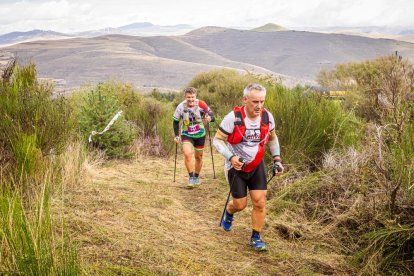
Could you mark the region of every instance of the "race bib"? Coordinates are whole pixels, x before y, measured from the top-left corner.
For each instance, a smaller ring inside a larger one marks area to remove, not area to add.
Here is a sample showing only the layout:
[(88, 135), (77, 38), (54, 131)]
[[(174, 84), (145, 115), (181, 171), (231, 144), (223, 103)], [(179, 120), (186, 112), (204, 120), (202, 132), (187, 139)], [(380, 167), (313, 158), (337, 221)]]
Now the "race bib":
[(200, 130), (200, 125), (198, 124), (194, 124), (196, 125), (188, 126), (188, 134), (195, 134), (199, 132)]

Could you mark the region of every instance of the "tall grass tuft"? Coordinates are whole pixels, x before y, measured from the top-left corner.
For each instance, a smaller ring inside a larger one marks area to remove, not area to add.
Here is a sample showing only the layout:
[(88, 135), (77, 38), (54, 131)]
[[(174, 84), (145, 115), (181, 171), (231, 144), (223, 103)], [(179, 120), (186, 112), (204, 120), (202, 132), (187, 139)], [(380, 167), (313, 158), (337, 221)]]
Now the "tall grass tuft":
[(36, 167), (40, 165), (37, 161), (40, 157), (41, 153), (37, 146), (36, 142), (37, 136), (34, 134), (29, 135), (25, 133), (18, 133), (15, 141), (11, 142), (12, 151), (16, 161), (17, 165), (17, 175), (31, 175), (34, 171)]
[[(60, 168), (60, 174), (62, 185), (62, 189), (66, 187), (70, 188), (74, 188), (82, 182), (88, 176), (87, 169), (91, 162), (92, 161), (85, 145), (80, 139), (73, 139), (67, 146), (64, 152), (59, 156), (58, 161), (58, 165)], [(99, 163), (99, 155), (95, 158)]]
[(370, 244), (363, 250), (361, 255), (364, 255), (364, 266), (363, 271), (370, 274), (376, 274), (378, 273), (390, 275), (414, 275), (414, 225), (405, 225), (403, 226), (396, 226), (375, 231), (367, 234), (366, 237)]
[(10, 189), (10, 183), (1, 180), (0, 207), (0, 240), (2, 244), (0, 254), (0, 271), (7, 273), (5, 274), (22, 275), (79, 275), (80, 271), (80, 267), (77, 255), (76, 250), (71, 244), (69, 237), (65, 234), (64, 225), (60, 225), (60, 233), (55, 231), (56, 227), (51, 219), (49, 189), (48, 177), (46, 176), (39, 192), (36, 196), (36, 200), (31, 204), (25, 203), (20, 195), (20, 192)]
[(126, 118), (132, 122), (137, 126), (138, 133), (136, 145), (138, 148), (138, 152), (145, 154), (158, 155), (166, 155), (172, 152), (173, 137), (172, 124), (172, 115), (174, 111), (172, 107), (171, 103), (161, 102), (151, 97), (146, 97), (136, 101), (134, 104), (125, 108), (126, 112)]
[(395, 183), (398, 183), (405, 192), (414, 201), (414, 122), (410, 122), (412, 123), (405, 128), (402, 134), (401, 142), (393, 144), (391, 146), (392, 155), (390, 157), (390, 167), (392, 171), (391, 176)]

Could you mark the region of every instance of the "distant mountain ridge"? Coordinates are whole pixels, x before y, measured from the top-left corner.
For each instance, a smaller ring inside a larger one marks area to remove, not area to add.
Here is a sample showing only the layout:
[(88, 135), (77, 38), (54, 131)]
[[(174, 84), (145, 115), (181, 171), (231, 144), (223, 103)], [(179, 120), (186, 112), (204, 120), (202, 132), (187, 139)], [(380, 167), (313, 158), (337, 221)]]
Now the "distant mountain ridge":
[(42, 40), (47, 40), (80, 37), (90, 37), (113, 34), (135, 35), (140, 36), (169, 35), (179, 35), (184, 34), (194, 29), (191, 25), (184, 24), (170, 25), (165, 26), (155, 25), (149, 22), (136, 22), (130, 24), (118, 27), (111, 27), (95, 30), (71, 33), (64, 33), (47, 30), (37, 30), (39, 29), (23, 32), (13, 32), (1, 35), (0, 36), (0, 47), (13, 44), (31, 41)]
[(414, 61), (414, 44), (390, 39), (376, 39), (360, 36), (340, 34), (318, 33), (292, 30), (263, 32), (209, 26), (197, 29), (178, 36), (134, 36), (115, 34), (86, 38), (87, 37), (52, 41), (39, 41), (17, 44), (3, 49), (15, 53), (23, 60), (31, 60), (35, 62), (41, 77), (64, 79), (69, 87), (76, 87), (86, 82), (99, 82), (114, 78), (130, 83), (138, 87), (152, 88), (163, 87), (179, 89), (185, 85), (197, 74), (211, 69), (228, 68), (243, 72), (247, 70), (265, 74), (272, 74), (281, 78), (285, 85), (292, 86), (299, 84), (315, 84), (315, 77), (321, 69), (331, 69), (336, 65), (341, 63), (356, 62), (392, 54), (396, 51), (405, 58)]
[(149, 22), (136, 22), (134, 23), (114, 28), (108, 28), (97, 30), (93, 30), (84, 32), (76, 33), (77, 36), (85, 37), (89, 37), (102, 35), (115, 34), (131, 35), (140, 36), (168, 35), (180, 35), (192, 30), (194, 28), (190, 25), (185, 24), (169, 25), (164, 26), (160, 25), (155, 25)]
[(372, 34), (393, 35), (414, 35), (414, 27), (407, 27), (399, 26), (401, 27), (393, 26), (355, 26), (351, 27), (347, 26), (330, 26), (328, 27), (302, 27), (296, 28), (299, 30), (315, 32), (343, 33), (358, 33), (372, 35)]
[(40, 30), (36, 29), (31, 31), (25, 32), (13, 32), (2, 35), (0, 35), (0, 46), (3, 45), (12, 44), (31, 41), (43, 39), (45, 40), (50, 39), (60, 39), (72, 37), (74, 36), (68, 34), (52, 31)]
[[(0, 35), (0, 47), (24, 42), (40, 40), (53, 40), (74, 37), (92, 37), (104, 35), (117, 34), (140, 36), (173, 35), (183, 35), (187, 33), (194, 34), (212, 33), (219, 31), (224, 32), (228, 30), (249, 30), (259, 32), (273, 32), (290, 30), (289, 28), (276, 24), (270, 23), (254, 28), (230, 28), (215, 26), (210, 26), (202, 27), (197, 29), (189, 24), (164, 25), (155, 25), (149, 22), (135, 22), (119, 27), (109, 27), (101, 29), (70, 33), (65, 33), (48, 30), (34, 30), (23, 32), (13, 32)], [(357, 27), (349, 27), (333, 26), (331, 27), (299, 27), (295, 29), (298, 31), (304, 31), (328, 33), (352, 34), (356, 35), (380, 38), (389, 38), (404, 41), (413, 42), (414, 31), (414, 27), (365, 26)]]

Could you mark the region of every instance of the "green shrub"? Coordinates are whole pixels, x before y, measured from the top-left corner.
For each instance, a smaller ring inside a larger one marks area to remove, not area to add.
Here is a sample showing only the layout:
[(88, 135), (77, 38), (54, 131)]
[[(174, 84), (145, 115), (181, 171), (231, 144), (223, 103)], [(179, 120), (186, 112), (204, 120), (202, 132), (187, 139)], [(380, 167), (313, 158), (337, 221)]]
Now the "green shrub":
[(126, 113), (126, 118), (136, 124), (139, 130), (141, 136), (147, 137), (152, 136), (156, 133), (157, 129), (157, 125), (161, 118), (170, 115), (169, 117), (172, 118), (172, 114), (167, 114), (167, 108), (168, 104), (162, 103), (152, 98), (144, 98), (131, 108), (127, 108)]
[[(123, 116), (130, 127), (133, 128), (133, 138), (137, 140), (134, 146), (145, 147), (145, 150), (137, 150), (137, 153), (145, 153), (166, 155), (170, 153), (173, 147), (170, 142), (173, 140), (172, 121), (172, 115), (174, 111), (172, 105), (163, 95), (171, 95), (155, 91), (148, 95), (144, 96), (137, 91), (131, 86), (126, 84), (114, 82), (106, 82), (98, 85), (97, 88), (92, 88), (92, 93), (96, 94), (94, 97), (99, 98), (99, 93), (101, 93), (101, 101), (108, 101), (104, 105), (95, 103), (93, 107), (88, 107), (88, 111), (84, 107), (76, 109), (77, 105), (85, 106), (81, 104), (92, 100), (88, 99), (91, 89), (90, 87), (84, 87), (79, 91), (73, 94), (71, 98), (71, 105), (75, 108), (75, 112), (79, 118), (84, 117), (85, 112), (90, 113), (89, 117), (94, 116), (112, 110), (111, 114), (105, 119), (106, 123), (100, 128), (94, 129), (101, 131), (119, 109), (123, 111)], [(80, 119), (82, 132), (86, 139), (92, 129), (83, 127), (90, 125), (84, 119)], [(133, 146), (130, 152), (124, 154), (129, 155), (134, 153)], [(99, 111), (95, 112), (95, 106)], [(102, 138), (107, 136), (104, 134)], [(152, 146), (155, 149), (151, 150)], [(96, 99), (93, 101), (100, 101)], [(96, 118), (93, 120), (100, 120)]]
[(283, 150), (282, 151), (285, 161), (299, 165), (304, 163), (316, 165), (320, 164), (323, 154), (333, 148), (344, 148), (351, 145), (357, 146), (362, 135), (361, 124), (352, 112), (347, 112), (343, 110), (340, 104), (312, 93), (307, 93), (305, 88), (298, 87), (294, 89), (288, 89), (281, 85), (276, 84), (272, 85), (267, 85), (267, 95), (265, 104), (267, 108), (275, 117), (276, 131)]
[(31, 173), (37, 161), (35, 160), (47, 155), (59, 153), (65, 145), (73, 132), (74, 128), (70, 107), (66, 104), (66, 100), (62, 98), (53, 99), (52, 94), (53, 87), (47, 84), (39, 83), (36, 76), (36, 69), (34, 64), (30, 64), (25, 66), (16, 66), (8, 82), (0, 82), (0, 143), (1, 151), (5, 157), (2, 162), (14, 164), (19, 174), (24, 172)]
[(323, 71), (319, 74), (318, 79), (319, 83), (334, 90), (340, 89), (346, 90), (345, 101), (347, 107), (356, 111), (356, 114), (368, 120), (381, 125), (394, 124), (399, 137), (414, 113), (414, 95), (413, 91), (414, 83), (414, 65), (407, 60), (403, 60), (401, 56), (392, 55), (357, 63), (340, 64), (336, 66), (334, 70), (330, 71)]
[[(167, 154), (171, 152), (172, 146), (171, 144), (173, 140), (172, 119), (173, 109), (171, 103), (162, 102), (150, 97), (148, 98), (144, 98), (125, 110), (127, 113), (126, 118), (136, 124), (140, 139), (147, 140), (159, 140), (161, 148), (160, 153), (163, 154)], [(149, 145), (156, 146), (149, 142)]]
[(157, 149), (146, 151), (144, 152), (150, 152), (153, 154), (159, 154), (163, 155), (171, 152), (172, 147), (171, 143), (173, 139), (172, 124), (172, 117), (173, 111), (172, 106), (167, 97), (176, 97), (172, 93), (166, 94), (156, 91), (145, 97), (140, 94), (129, 87), (118, 85), (117, 94), (118, 99), (121, 103), (126, 119), (137, 127), (137, 139), (142, 141), (138, 143), (144, 147), (156, 147)]
[(174, 92), (162, 92), (158, 91), (160, 90), (154, 89), (147, 95), (161, 102), (170, 102), (174, 101), (178, 96), (179, 98), (180, 93)]
[[(122, 108), (117, 97), (116, 87), (110, 84), (106, 83), (104, 84), (98, 84), (94, 90), (87, 94), (86, 98), (79, 115), (79, 123), (81, 132), (86, 140), (87, 140), (93, 131), (102, 132), (111, 120)], [(94, 147), (104, 151), (109, 158), (124, 157), (129, 157), (130, 155), (125, 148), (131, 144), (135, 136), (135, 131), (132, 125), (127, 123), (127, 121), (121, 115), (109, 129), (101, 135), (97, 135), (93, 136), (91, 145)]]
[(174, 111), (171, 105), (170, 105), (166, 108), (165, 112), (167, 114), (161, 118), (160, 119), (157, 124), (157, 134), (163, 147), (163, 151), (167, 154), (171, 154), (172, 153), (175, 146), (175, 143), (173, 142), (174, 136), (172, 121), (172, 115)]

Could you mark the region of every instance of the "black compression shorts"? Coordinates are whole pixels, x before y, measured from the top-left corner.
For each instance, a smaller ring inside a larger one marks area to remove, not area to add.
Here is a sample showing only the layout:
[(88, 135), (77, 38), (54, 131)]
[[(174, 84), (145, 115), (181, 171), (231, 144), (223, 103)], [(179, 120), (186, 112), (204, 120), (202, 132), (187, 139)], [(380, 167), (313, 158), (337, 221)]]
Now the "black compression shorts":
[[(248, 173), (247, 172), (237, 171), (232, 167), (228, 172), (228, 179), (229, 183), (232, 187), (231, 193), (233, 198), (242, 198), (247, 196), (247, 187), (249, 191), (254, 190), (267, 190), (266, 179), (265, 166), (263, 160), (254, 170)], [(231, 184), (234, 180), (233, 185)]]
[(192, 144), (196, 150), (202, 150), (204, 148), (205, 142), (205, 136), (198, 138), (193, 138), (185, 135), (181, 135), (181, 140), (183, 143), (188, 142)]

